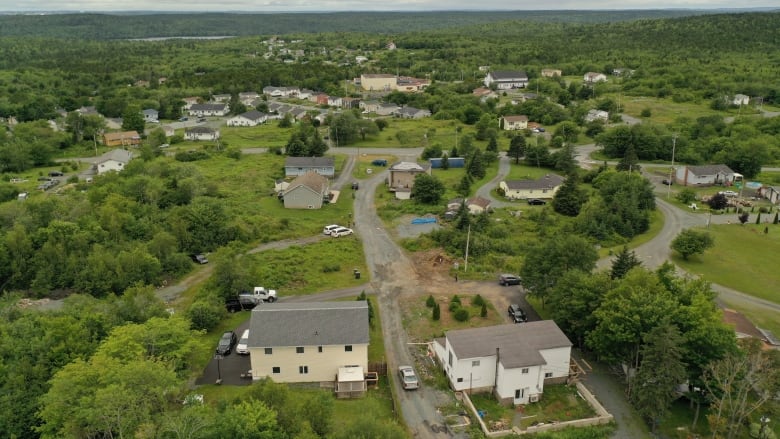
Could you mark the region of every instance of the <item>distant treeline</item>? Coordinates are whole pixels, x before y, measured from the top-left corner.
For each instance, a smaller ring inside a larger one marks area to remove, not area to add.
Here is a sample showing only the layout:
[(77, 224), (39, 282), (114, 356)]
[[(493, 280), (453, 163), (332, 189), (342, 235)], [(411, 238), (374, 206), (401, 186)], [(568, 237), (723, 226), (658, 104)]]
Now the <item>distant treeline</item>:
[(623, 11), (486, 11), (395, 12), (288, 13), (268, 14), (251, 13), (237, 14), (209, 13), (167, 14), (93, 14), (13, 15), (0, 16), (0, 36), (11, 36), (96, 39), (101, 40), (135, 38), (192, 36), (235, 36), (330, 32), (365, 32), (391, 34), (437, 29), (451, 28), (511, 20), (526, 20), (538, 22), (579, 23), (600, 23), (646, 19), (671, 18), (714, 13), (716, 11), (690, 10), (627, 10)]

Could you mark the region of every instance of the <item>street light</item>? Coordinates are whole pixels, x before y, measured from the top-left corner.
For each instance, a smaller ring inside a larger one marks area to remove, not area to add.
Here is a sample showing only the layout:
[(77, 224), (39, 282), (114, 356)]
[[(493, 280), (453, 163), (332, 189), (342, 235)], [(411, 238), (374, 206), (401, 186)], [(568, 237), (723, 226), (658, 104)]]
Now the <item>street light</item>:
[(223, 355), (219, 354), (215, 354), (214, 357), (217, 361), (218, 379), (216, 380), (216, 384), (218, 384), (218, 385), (222, 383), (221, 372), (221, 360), (223, 359)]
[(671, 188), (673, 176), (672, 175), (674, 171), (674, 164), (676, 145), (676, 139), (677, 135), (675, 134), (673, 137), (673, 145), (672, 158), (670, 172), (669, 180), (667, 186), (667, 199), (671, 198), (670, 197)]

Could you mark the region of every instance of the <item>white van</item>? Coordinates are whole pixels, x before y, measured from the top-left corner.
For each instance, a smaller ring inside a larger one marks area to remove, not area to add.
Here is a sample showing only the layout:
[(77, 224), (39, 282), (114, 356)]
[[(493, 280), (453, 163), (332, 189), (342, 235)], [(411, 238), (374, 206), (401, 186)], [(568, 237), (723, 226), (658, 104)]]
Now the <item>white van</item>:
[(249, 331), (247, 328), (242, 334), (236, 347), (236, 353), (238, 354), (245, 355), (249, 354), (248, 347), (248, 343)]

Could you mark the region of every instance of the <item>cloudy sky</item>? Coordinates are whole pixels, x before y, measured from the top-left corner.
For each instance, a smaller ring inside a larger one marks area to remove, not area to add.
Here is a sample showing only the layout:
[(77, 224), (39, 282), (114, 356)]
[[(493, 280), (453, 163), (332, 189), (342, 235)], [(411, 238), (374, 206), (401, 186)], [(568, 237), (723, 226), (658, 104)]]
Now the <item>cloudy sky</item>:
[(77, 0), (0, 0), (0, 11), (152, 11), (206, 11), (223, 12), (242, 11), (261, 12), (380, 11), (384, 10), (407, 11), (442, 10), (519, 10), (604, 9), (659, 9), (674, 8), (697, 9), (730, 8), (752, 8), (776, 5), (777, 0), (743, 0), (737, 3), (731, 0), (623, 0), (619, 2), (612, 0), (559, 0), (555, 2), (547, 2), (535, 0), (396, 0), (392, 1), (380, 0), (181, 0)]

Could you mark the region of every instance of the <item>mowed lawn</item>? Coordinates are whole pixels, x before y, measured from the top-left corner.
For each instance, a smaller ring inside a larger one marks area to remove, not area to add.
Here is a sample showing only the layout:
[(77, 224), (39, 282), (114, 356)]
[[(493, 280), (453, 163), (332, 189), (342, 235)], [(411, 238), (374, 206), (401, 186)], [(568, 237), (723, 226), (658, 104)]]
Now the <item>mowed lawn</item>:
[[(687, 262), (677, 254), (673, 255), (674, 262), (690, 272), (700, 275), (707, 280), (761, 298), (780, 304), (780, 292), (776, 287), (780, 282), (780, 272), (777, 268), (778, 254), (780, 250), (780, 225), (762, 224), (740, 224), (713, 225), (708, 230), (714, 238), (715, 246), (701, 255), (690, 256)], [(770, 311), (755, 309), (744, 309), (759, 326), (766, 327), (776, 333), (780, 333), (780, 323), (777, 318), (777, 314)], [(768, 228), (768, 233), (763, 232)]]

